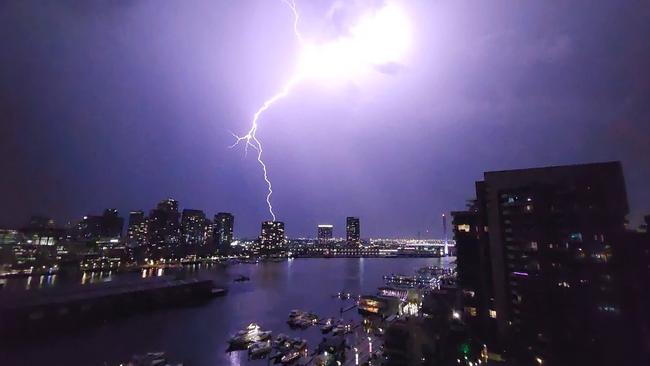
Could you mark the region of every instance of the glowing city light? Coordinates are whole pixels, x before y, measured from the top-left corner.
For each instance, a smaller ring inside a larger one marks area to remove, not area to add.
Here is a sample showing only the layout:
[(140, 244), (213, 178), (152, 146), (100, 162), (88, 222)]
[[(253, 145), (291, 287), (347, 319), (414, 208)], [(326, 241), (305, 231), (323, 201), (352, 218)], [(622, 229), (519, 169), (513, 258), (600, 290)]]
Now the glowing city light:
[(273, 189), (266, 164), (263, 159), (263, 145), (257, 136), (258, 122), (263, 113), (278, 101), (286, 97), (296, 85), (303, 80), (334, 81), (349, 80), (382, 65), (399, 62), (405, 56), (410, 44), (410, 28), (407, 16), (402, 9), (395, 4), (388, 3), (381, 8), (360, 18), (358, 23), (349, 29), (345, 36), (323, 43), (307, 42), (299, 31), (300, 15), (294, 0), (283, 0), (293, 13), (293, 29), (295, 37), (299, 41), (301, 49), (298, 67), (279, 92), (266, 100), (254, 114), (251, 123), (251, 127), (245, 135), (240, 136), (233, 134), (237, 140), (231, 147), (244, 143), (245, 153), (250, 146), (256, 151), (257, 159), (263, 173), (263, 177), (267, 187), (266, 202), (269, 213), (275, 222), (276, 217), (271, 200)]

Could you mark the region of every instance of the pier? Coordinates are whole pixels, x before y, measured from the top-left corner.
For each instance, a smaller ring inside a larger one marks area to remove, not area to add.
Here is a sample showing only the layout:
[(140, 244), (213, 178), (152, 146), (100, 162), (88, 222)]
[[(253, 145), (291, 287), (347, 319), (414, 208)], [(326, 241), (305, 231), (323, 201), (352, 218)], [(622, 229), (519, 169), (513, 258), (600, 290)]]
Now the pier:
[(105, 283), (67, 289), (57, 289), (26, 292), (0, 298), (0, 332), (28, 332), (36, 329), (43, 330), (53, 325), (64, 326), (83, 321), (84, 323), (137, 312), (170, 306), (179, 306), (198, 302), (226, 294), (226, 289), (215, 288), (212, 280), (154, 278), (127, 282)]

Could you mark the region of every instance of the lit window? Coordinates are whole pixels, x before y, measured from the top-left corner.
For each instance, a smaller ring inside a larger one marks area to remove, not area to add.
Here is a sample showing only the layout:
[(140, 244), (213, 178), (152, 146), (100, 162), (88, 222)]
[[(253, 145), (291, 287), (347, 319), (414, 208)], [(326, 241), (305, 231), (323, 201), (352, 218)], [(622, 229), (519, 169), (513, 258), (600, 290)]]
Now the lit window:
[(582, 238), (582, 234), (580, 233), (571, 233), (570, 235), (570, 239), (573, 241), (580, 241), (580, 243), (583, 239)]
[(490, 317), (495, 319), (497, 318), (497, 314), (496, 310), (490, 309), (489, 311), (489, 315)]
[(456, 226), (458, 231), (466, 232), (470, 232), (470, 225), (466, 224), (461, 224)]
[(468, 314), (473, 317), (476, 317), (477, 315), (477, 309), (474, 307), (465, 307), (464, 309), (466, 314)]

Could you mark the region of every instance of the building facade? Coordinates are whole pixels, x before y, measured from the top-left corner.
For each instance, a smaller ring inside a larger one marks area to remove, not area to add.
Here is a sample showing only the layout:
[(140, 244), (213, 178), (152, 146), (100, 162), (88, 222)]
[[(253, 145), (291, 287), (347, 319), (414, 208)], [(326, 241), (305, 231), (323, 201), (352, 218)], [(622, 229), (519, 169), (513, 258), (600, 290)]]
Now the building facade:
[(178, 245), (180, 241), (179, 221), (180, 217), (178, 210), (178, 202), (172, 199), (167, 199), (159, 203), (155, 209), (151, 210), (148, 220), (148, 241), (150, 246), (155, 248), (174, 247)]
[(221, 212), (214, 216), (214, 230), (213, 239), (218, 253), (222, 255), (226, 255), (230, 252), (230, 248), (233, 240), (234, 226), (234, 217), (231, 213)]
[(127, 232), (127, 244), (131, 247), (140, 247), (146, 245), (147, 241), (147, 219), (143, 211), (139, 210), (140, 211), (131, 211), (129, 215), (129, 220)]
[(454, 231), (457, 243), (459, 281), (464, 290), (475, 292), (475, 301), (465, 301), (466, 307), (476, 308), (477, 322), (489, 329), (485, 322), (491, 318), (496, 322), (496, 338), (509, 347), (516, 357), (541, 364), (559, 365), (568, 364), (611, 364), (620, 354), (620, 294), (614, 285), (615, 269), (611, 264), (613, 252), (625, 230), (625, 220), (628, 210), (624, 179), (620, 163), (613, 162), (505, 171), (485, 172), (483, 181), (476, 184), (476, 201), (469, 211), (454, 213)]
[(90, 215), (84, 216), (74, 228), (72, 237), (77, 240), (84, 241), (91, 241), (96, 242), (100, 241), (109, 243), (113, 241), (121, 239), (124, 222), (124, 219), (120, 216), (118, 211), (114, 209), (106, 209), (102, 216), (94, 215)]
[(317, 236), (319, 243), (323, 244), (331, 241), (333, 237), (333, 225), (326, 224), (322, 224), (317, 226)]
[(346, 240), (348, 244), (358, 245), (361, 243), (360, 238), (360, 221), (358, 217), (346, 217)]
[(275, 255), (282, 252), (286, 243), (285, 229), (284, 222), (276, 221), (266, 221), (262, 223), (260, 239), (260, 253), (263, 255)]
[(181, 227), (180, 226), (181, 234), (181, 243), (186, 246), (197, 247), (206, 245), (206, 217), (204, 212), (200, 210), (188, 209), (184, 209), (182, 212)]

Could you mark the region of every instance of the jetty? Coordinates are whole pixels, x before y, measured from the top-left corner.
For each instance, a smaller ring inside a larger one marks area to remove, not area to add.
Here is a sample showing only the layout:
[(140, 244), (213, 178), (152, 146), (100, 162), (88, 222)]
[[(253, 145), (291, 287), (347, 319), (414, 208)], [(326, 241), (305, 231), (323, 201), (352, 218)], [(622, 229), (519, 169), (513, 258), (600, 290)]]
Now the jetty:
[(11, 292), (4, 293), (0, 298), (0, 332), (23, 332), (36, 328), (40, 329), (51, 328), (52, 325), (67, 326), (81, 321), (104, 320), (113, 316), (126, 315), (140, 311), (149, 311), (160, 307), (177, 306), (194, 303), (226, 294), (226, 289), (216, 288), (212, 280), (188, 279), (173, 279), (161, 277), (125, 282), (111, 282), (66, 288), (48, 289), (35, 291)]

